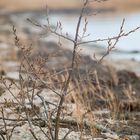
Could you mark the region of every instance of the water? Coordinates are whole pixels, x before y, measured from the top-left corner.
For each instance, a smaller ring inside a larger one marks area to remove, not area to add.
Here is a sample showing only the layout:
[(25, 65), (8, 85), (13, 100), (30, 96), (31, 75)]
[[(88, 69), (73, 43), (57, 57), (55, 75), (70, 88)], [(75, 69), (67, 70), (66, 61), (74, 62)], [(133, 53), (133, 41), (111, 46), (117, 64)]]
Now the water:
[[(132, 13), (130, 14), (122, 14), (113, 16), (103, 16), (99, 15), (90, 17), (88, 17), (88, 21), (87, 32), (86, 34), (90, 34), (91, 35), (83, 39), (86, 40), (92, 40), (101, 38), (105, 38), (112, 37), (118, 35), (123, 18), (125, 18), (125, 22), (124, 29), (125, 32), (128, 32), (133, 29), (139, 26), (140, 26), (140, 13)], [(54, 15), (50, 15), (50, 18), (49, 16), (51, 23), (52, 23), (56, 25), (57, 21), (61, 21), (63, 30), (62, 29), (63, 33), (67, 33), (74, 38), (75, 30), (78, 18), (78, 15), (60, 14), (56, 14)], [(140, 30), (137, 31), (126, 37), (123, 37), (116, 46), (116, 49), (119, 50), (130, 52), (133, 51), (140, 51)], [(124, 53), (122, 56), (123, 57), (129, 59), (133, 58), (139, 60), (140, 60), (140, 53), (135, 53), (137, 54), (127, 54), (127, 56), (126, 57)], [(98, 44), (105, 47), (107, 46), (107, 42), (99, 42)], [(81, 28), (80, 33), (82, 33), (84, 22), (84, 20), (83, 19)], [(45, 23), (45, 20), (42, 21)]]

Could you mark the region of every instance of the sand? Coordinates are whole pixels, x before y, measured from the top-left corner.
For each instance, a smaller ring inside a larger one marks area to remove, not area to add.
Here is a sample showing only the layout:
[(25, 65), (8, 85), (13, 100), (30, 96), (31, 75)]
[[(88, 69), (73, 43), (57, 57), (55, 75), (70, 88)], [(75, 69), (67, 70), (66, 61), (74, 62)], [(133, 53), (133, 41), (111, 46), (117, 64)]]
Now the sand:
[[(42, 9), (46, 8), (46, 4), (47, 5), (51, 8), (55, 9), (66, 8), (76, 8), (80, 6), (81, 0), (69, 0), (71, 1), (65, 0), (23, 0), (25, 1), (19, 0), (10, 0), (12, 1), (6, 0), (0, 0), (0, 9), (1, 9), (16, 10), (38, 9), (42, 8)], [(89, 5), (93, 7), (104, 8), (109, 8), (119, 11), (125, 11), (140, 10), (140, 0), (109, 0), (101, 3), (93, 2)]]

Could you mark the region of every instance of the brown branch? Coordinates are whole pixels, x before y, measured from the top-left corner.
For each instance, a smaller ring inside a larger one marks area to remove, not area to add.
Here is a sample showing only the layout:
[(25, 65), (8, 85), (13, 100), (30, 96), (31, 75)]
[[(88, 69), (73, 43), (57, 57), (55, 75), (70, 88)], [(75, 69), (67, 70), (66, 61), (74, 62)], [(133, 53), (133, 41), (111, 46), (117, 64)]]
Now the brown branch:
[(85, 41), (76, 43), (78, 44), (76, 45), (82, 45), (92, 43), (102, 42), (111, 40), (115, 40), (119, 37), (119, 38), (122, 37), (126, 37), (132, 33), (133, 33), (140, 29), (140, 26), (126, 33), (124, 33), (119, 36), (109, 37), (107, 38), (100, 39)]
[(78, 40), (78, 36), (81, 22), (85, 8), (88, 2), (88, 0), (86, 0), (82, 8), (78, 21), (76, 28), (75, 38), (74, 40), (73, 53), (71, 67), (72, 69), (69, 73), (69, 75), (63, 90), (62, 93), (62, 94), (58, 107), (56, 118), (55, 133), (55, 140), (58, 140), (59, 127), (60, 123), (59, 125), (61, 110), (62, 110), (62, 106), (64, 101), (65, 96), (67, 93), (68, 88), (71, 78), (73, 71), (75, 61), (76, 53), (77, 44)]

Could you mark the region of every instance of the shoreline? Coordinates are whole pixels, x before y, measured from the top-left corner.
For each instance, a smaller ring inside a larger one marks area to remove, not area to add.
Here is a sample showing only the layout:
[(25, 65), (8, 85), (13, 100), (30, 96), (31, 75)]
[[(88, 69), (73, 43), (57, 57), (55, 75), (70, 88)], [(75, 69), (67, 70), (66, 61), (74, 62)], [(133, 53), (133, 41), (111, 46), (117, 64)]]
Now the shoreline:
[[(30, 14), (29, 15), (30, 18), (30, 15), (34, 17), (35, 16), (40, 17), (41, 14), (42, 16), (42, 12), (44, 13), (45, 11), (36, 11), (38, 10), (30, 12), (27, 11), (23, 13), (20, 11), (21, 12), (6, 13), (10, 15), (8, 16), (0, 16), (1, 19), (3, 19), (3, 23), (1, 24), (4, 28), (4, 26), (7, 27), (2, 29), (4, 30), (1, 30), (1, 36), (0, 45), (4, 47), (1, 56), (3, 56), (4, 51), (7, 52), (4, 48), (6, 47), (10, 47), (11, 44), (13, 44), (13, 34), (11, 30), (12, 25), (10, 23), (15, 24), (16, 27), (18, 31), (19, 32), (21, 33), (20, 37), (26, 42), (28, 42), (28, 38), (26, 41), (26, 37), (29, 37), (29, 35), (31, 39), (34, 39), (34, 34), (37, 38), (40, 33), (41, 35), (41, 31), (39, 30), (36, 32), (34, 32), (36, 28), (37, 27), (33, 27), (31, 30), (31, 25), (26, 22), (23, 21), (25, 20), (24, 17), (26, 16), (29, 17), (26, 14)], [(107, 62), (104, 63), (109, 63), (118, 69), (126, 69), (130, 70), (130, 69), (134, 72), (138, 73), (139, 77), (140, 75), (140, 61), (138, 61), (132, 58), (133, 59), (127, 59), (125, 58), (129, 58), (125, 56), (132, 54), (130, 55), (139, 55), (140, 53), (140, 52), (136, 50), (132, 51), (125, 51), (119, 50), (115, 50), (111, 52), (111, 53), (106, 59)], [(96, 44), (93, 44), (94, 46), (93, 52), (99, 56), (99, 57), (103, 55), (105, 53), (106, 49), (98, 44), (96, 47)], [(61, 41), (64, 42), (64, 47), (65, 49), (66, 44), (69, 49), (70, 47), (65, 40)], [(53, 39), (50, 38), (47, 38), (46, 42), (45, 40), (46, 43)], [(57, 40), (57, 39), (53, 38), (54, 41), (56, 44)], [(9, 40), (7, 42), (7, 35), (9, 36)], [(62, 12), (62, 10), (58, 10), (57, 13), (60, 12)], [(13, 16), (11, 15), (17, 15), (13, 18), (10, 18)], [(90, 45), (89, 45), (86, 47), (90, 49)], [(17, 22), (19, 18), (20, 16), (20, 18), (19, 22)], [(85, 53), (82, 55), (86, 55), (86, 51)], [(94, 56), (89, 54), (88, 56)], [(85, 48), (85, 46), (82, 47)], [(0, 49), (2, 49), (1, 47)], [(34, 40), (33, 41), (34, 43)], [(7, 49), (8, 51), (8, 48)], [(90, 52), (91, 54), (91, 51)], [(124, 56), (126, 57), (123, 57)]]
[[(57, 14), (55, 13), (60, 14), (79, 14), (81, 10), (81, 8), (77, 7), (79, 8), (75, 7), (77, 8), (72, 7), (74, 8), (51, 8), (47, 9), (46, 7), (46, 9), (44, 8), (40, 9), (42, 8), (37, 9), (39, 8), (35, 9), (26, 9), (14, 10), (4, 9), (0, 9), (0, 17), (1, 15), (14, 14), (21, 14), (25, 13), (25, 14), (30, 12), (31, 13), (41, 13), (39, 14), (46, 13), (46, 15), (49, 10), (49, 14)], [(103, 15), (108, 16), (116, 15), (127, 14), (131, 14), (136, 12), (140, 12), (140, 10), (124, 11), (119, 11), (115, 8), (111, 7), (108, 8), (104, 7), (106, 8), (101, 7), (97, 8), (99, 7), (92, 8), (94, 7), (87, 7), (85, 11), (85, 13), (89, 13), (88, 14), (92, 13), (96, 13), (102, 16), (102, 15), (105, 16)]]

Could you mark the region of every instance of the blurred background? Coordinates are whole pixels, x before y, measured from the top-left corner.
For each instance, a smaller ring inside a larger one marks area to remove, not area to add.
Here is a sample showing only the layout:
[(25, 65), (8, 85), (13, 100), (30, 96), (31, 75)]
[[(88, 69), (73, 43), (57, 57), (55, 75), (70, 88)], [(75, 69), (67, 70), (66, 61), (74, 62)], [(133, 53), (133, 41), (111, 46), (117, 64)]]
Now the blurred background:
[[(25, 1), (19, 0), (10, 0), (12, 1), (6, 0), (1, 0), (0, 3), (0, 7), (3, 9), (10, 10), (8, 11), (17, 10), (23, 11), (21, 10), (27, 10), (45, 8), (45, 5), (47, 5), (51, 8), (58, 9), (65, 8), (63, 9), (70, 8), (75, 8), (79, 7), (82, 1), (83, 0), (69, 0), (71, 1), (63, 0), (30, 0), (23, 0)], [(91, 5), (90, 6), (94, 8), (96, 7), (113, 9), (120, 12), (126, 12), (139, 11), (140, 7), (140, 1), (138, 0), (109, 0), (104, 3), (96, 3), (96, 6), (95, 3), (91, 3)]]
[[(23, 0), (0, 0), (0, 47), (5, 48), (8, 44), (13, 44), (12, 29), (12, 25), (16, 26), (17, 29), (23, 41), (27, 42), (26, 38), (36, 41), (37, 36), (41, 31), (37, 27), (33, 27), (26, 19), (28, 18), (37, 20), (40, 24), (46, 24), (47, 22), (46, 18), (47, 14), (47, 7), (49, 7), (49, 18), (53, 26), (56, 26), (57, 21), (61, 21), (64, 35), (66, 32), (72, 37), (74, 37), (75, 27), (82, 2), (82, 0)], [(87, 34), (91, 34), (84, 40), (91, 40), (101, 38), (105, 38), (114, 36), (118, 34), (123, 18), (127, 19), (126, 20), (124, 29), (125, 33), (139, 26), (140, 26), (140, 0), (110, 0), (103, 2), (97, 2), (93, 1), (89, 4), (88, 8), (93, 15), (88, 17), (88, 23)], [(139, 30), (127, 37), (122, 38), (117, 45), (115, 51), (109, 56), (117, 59), (123, 58), (126, 59), (131, 59), (140, 61), (140, 30)], [(84, 53), (91, 53), (92, 48), (94, 52), (95, 46), (100, 48), (101, 50), (107, 46), (107, 42), (101, 42), (98, 44), (90, 44), (87, 46), (83, 46)], [(3, 57), (4, 53), (0, 55)], [(91, 56), (94, 53), (92, 52)], [(81, 31), (82, 33), (82, 26)]]

